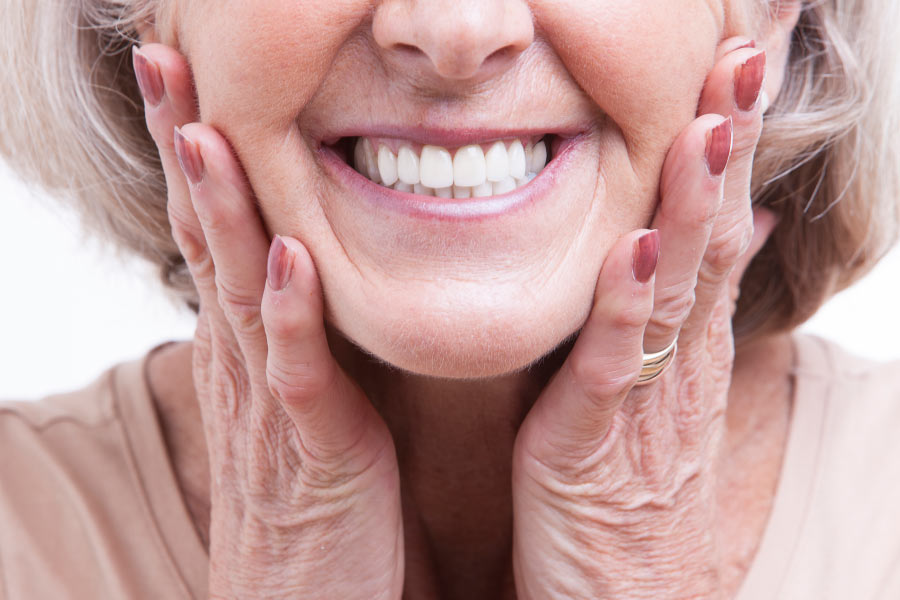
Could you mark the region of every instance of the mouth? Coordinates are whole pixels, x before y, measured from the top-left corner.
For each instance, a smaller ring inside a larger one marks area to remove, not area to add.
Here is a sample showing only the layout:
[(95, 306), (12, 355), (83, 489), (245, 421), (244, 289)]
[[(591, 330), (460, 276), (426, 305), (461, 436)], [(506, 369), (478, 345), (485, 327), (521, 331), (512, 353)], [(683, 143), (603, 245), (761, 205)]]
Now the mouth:
[(487, 198), (506, 194), (527, 185), (541, 173), (552, 159), (553, 149), (558, 149), (557, 136), (546, 134), (523, 136), (492, 140), (452, 147), (418, 143), (404, 139), (384, 137), (343, 137), (331, 146), (335, 153), (359, 174), (375, 184), (403, 193), (449, 199)]

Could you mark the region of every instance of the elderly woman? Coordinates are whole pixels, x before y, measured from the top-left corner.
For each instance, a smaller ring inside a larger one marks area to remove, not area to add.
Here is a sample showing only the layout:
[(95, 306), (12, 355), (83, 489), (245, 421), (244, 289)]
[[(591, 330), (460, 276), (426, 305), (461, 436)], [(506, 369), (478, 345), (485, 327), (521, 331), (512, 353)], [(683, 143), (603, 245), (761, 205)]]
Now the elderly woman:
[(898, 232), (898, 93), (895, 0), (455, 0), (316, 1), (4, 0), (4, 97), (0, 138), (6, 159), (26, 176), (71, 199), (108, 236), (161, 266), (166, 284), (199, 312), (195, 339), (158, 347), (141, 361), (117, 366), (87, 389), (32, 404), (6, 402), (0, 409), (0, 596), (7, 598), (352, 598), (369, 599), (900, 598), (900, 378), (897, 368), (870, 364), (793, 330), (831, 294), (853, 282), (880, 257)]

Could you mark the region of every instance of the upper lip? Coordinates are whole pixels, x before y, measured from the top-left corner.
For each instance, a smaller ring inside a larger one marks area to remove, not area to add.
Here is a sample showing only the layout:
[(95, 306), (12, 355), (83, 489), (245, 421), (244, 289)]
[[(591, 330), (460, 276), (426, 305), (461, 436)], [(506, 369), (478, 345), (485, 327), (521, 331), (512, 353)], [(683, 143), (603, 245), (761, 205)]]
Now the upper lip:
[(348, 126), (336, 131), (329, 132), (320, 138), (321, 144), (332, 145), (345, 138), (356, 137), (373, 137), (402, 139), (415, 144), (433, 145), (451, 148), (500, 140), (552, 134), (563, 138), (574, 137), (586, 131), (589, 127), (574, 125), (518, 128), (468, 127), (453, 128), (433, 126), (393, 125), (373, 126)]

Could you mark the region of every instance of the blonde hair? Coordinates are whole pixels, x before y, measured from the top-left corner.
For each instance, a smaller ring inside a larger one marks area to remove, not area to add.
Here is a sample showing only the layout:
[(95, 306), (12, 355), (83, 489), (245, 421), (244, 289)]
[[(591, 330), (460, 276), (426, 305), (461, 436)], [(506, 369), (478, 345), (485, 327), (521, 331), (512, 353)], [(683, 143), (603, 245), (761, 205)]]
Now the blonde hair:
[[(900, 130), (900, 65), (892, 37), (900, 16), (897, 0), (819, 0), (805, 3), (794, 35), (783, 89), (769, 111), (755, 161), (752, 191), (754, 202), (770, 207), (782, 218), (772, 237), (751, 265), (742, 282), (734, 333), (741, 339), (792, 328), (811, 316), (830, 295), (857, 280), (883, 256), (898, 235), (900, 186), (900, 142), (894, 137)], [(196, 293), (170, 232), (166, 212), (165, 182), (155, 147), (144, 125), (140, 95), (134, 80), (129, 51), (140, 25), (154, 23), (159, 0), (3, 0), (5, 9), (0, 24), (0, 77), (5, 95), (0, 102), (0, 155), (25, 178), (76, 204), (88, 226), (159, 266), (164, 283), (196, 310)], [(775, 11), (779, 0), (763, 0)]]

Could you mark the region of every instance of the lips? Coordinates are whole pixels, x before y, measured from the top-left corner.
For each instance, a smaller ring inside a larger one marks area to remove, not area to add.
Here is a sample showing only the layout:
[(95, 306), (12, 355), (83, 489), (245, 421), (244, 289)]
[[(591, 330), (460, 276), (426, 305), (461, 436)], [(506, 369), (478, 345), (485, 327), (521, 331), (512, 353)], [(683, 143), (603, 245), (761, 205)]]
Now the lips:
[(469, 133), (464, 136), (443, 136), (468, 142), (455, 147), (383, 135), (344, 136), (319, 147), (324, 165), (338, 181), (350, 188), (351, 196), (366, 199), (382, 210), (393, 209), (408, 215), (439, 219), (479, 218), (508, 212), (516, 207), (530, 203), (548, 194), (568, 161), (568, 157), (584, 138), (581, 133), (527, 134), (482, 136), (480, 141)]

